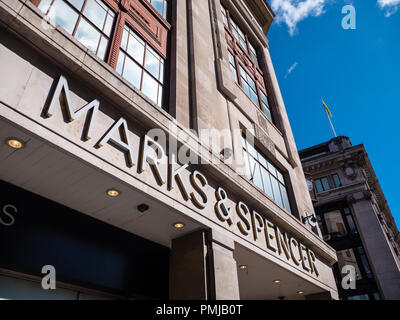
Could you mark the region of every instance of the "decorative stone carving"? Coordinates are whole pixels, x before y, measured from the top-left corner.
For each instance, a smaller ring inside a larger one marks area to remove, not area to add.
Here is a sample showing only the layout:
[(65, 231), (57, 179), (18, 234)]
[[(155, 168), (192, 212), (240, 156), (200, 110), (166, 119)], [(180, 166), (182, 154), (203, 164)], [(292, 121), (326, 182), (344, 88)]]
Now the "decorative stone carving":
[(261, 128), (261, 127), (256, 124), (255, 125), (255, 137), (271, 154), (275, 155), (276, 152), (274, 143), (273, 142), (264, 132)]

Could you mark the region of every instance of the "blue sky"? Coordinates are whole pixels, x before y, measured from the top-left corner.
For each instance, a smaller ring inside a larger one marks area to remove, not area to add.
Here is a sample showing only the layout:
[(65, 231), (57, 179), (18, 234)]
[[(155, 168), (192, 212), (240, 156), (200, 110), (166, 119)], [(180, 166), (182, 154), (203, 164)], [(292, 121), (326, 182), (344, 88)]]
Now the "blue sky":
[[(400, 135), (400, 9), (400, 0), (268, 0), (277, 15), (268, 35), (271, 55), (298, 148), (302, 149), (331, 139), (333, 134), (320, 100), (322, 96), (334, 115), (333, 122), (338, 135), (347, 135), (352, 141), (353, 145), (364, 143), (399, 229), (400, 227), (400, 202), (397, 189), (400, 176), (398, 165), (400, 156), (398, 139)], [(342, 7), (347, 4), (352, 4), (356, 10), (356, 30), (346, 30), (342, 29)]]

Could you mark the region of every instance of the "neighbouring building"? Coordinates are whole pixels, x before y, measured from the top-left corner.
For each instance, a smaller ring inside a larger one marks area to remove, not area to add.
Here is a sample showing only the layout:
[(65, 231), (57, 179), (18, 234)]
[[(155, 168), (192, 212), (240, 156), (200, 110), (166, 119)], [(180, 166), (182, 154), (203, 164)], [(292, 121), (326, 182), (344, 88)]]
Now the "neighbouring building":
[(303, 216), (314, 213), (300, 161), (269, 52), (267, 33), (274, 16), (267, 2), (262, 0), (0, 0), (0, 191), (0, 298), (8, 299), (339, 299), (332, 267), (337, 262), (336, 251), (313, 232), (310, 225), (301, 222)]
[[(325, 241), (337, 251), (338, 262), (334, 267), (334, 271), (340, 298), (346, 300), (363, 300), (400, 299), (400, 235), (367, 153), (363, 144), (353, 146), (349, 138), (341, 136), (324, 143), (299, 151), (305, 174), (309, 183), (319, 227)], [(355, 288), (343, 287), (341, 281), (351, 283), (345, 279), (349, 272), (342, 268), (349, 265), (355, 268)]]

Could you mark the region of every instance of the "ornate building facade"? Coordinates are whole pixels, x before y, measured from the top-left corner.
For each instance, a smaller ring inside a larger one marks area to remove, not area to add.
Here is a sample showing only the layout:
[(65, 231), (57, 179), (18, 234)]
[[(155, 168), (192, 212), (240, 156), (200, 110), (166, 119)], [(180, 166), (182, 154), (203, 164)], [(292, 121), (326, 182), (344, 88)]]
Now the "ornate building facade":
[[(361, 300), (400, 299), (400, 235), (383, 192), (363, 144), (354, 146), (348, 137), (337, 137), (325, 143), (300, 151), (300, 155), (305, 173), (308, 179), (320, 230), (325, 241), (337, 250), (338, 262), (334, 268), (340, 298), (348, 300)], [(341, 283), (348, 273), (343, 271), (344, 267), (349, 265), (355, 268), (355, 288), (344, 288)]]

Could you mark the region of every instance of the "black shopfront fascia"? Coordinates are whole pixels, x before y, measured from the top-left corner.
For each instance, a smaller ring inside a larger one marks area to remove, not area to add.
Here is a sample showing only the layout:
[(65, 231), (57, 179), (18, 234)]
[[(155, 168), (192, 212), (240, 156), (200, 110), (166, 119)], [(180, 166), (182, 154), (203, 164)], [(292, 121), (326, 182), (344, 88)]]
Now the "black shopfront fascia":
[(52, 265), (56, 268), (57, 281), (119, 295), (126, 298), (143, 299), (168, 299), (169, 285), (169, 249), (124, 231), (14, 186), (0, 180), (0, 217), (6, 224), (12, 221), (3, 211), (4, 206), (9, 205), (16, 206), (18, 213), (8, 210), (13, 216), (15, 220), (14, 225), (6, 226), (0, 223), (0, 268), (42, 277), (41, 271), (43, 266)]
[(373, 301), (373, 293), (379, 292), (379, 290), (374, 277), (368, 278), (363, 266), (360, 256), (357, 250), (357, 247), (363, 247), (363, 245), (358, 230), (356, 234), (351, 233), (351, 229), (347, 219), (346, 218), (345, 208), (349, 209), (355, 223), (356, 223), (352, 212), (349, 205), (344, 201), (340, 201), (315, 208), (315, 212), (320, 219), (322, 226), (321, 231), (324, 236), (329, 235), (327, 225), (325, 219), (324, 214), (332, 211), (339, 210), (344, 224), (347, 231), (347, 235), (340, 237), (330, 237), (326, 242), (337, 251), (341, 251), (347, 249), (353, 249), (362, 278), (361, 280), (357, 280), (355, 289), (344, 290), (341, 285), (343, 275), (342, 275), (337, 262), (333, 267), (333, 270), (338, 289), (339, 297), (342, 299), (347, 300), (348, 297), (353, 296), (368, 294), (369, 298)]

